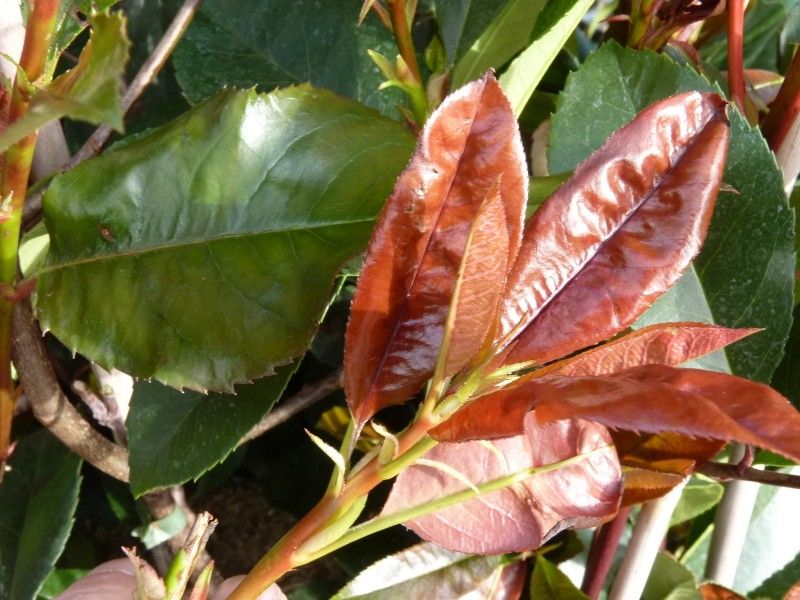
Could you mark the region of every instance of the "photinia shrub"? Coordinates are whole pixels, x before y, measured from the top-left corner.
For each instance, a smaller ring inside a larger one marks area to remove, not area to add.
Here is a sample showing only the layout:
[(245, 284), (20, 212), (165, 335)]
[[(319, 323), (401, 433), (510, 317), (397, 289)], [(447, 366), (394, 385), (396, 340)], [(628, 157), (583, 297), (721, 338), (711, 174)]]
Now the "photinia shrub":
[[(344, 2), (187, 0), (153, 10), (137, 2), (33, 0), (0, 7), (4, 83), (0, 99), (0, 598), (20, 599), (131, 596), (138, 599), (373, 598), (599, 598), (737, 595), (728, 587), (776, 598), (791, 593), (799, 548), (789, 543), (779, 558), (739, 565), (752, 581), (740, 586), (724, 556), (738, 556), (729, 515), (746, 515), (738, 479), (800, 488), (790, 469), (800, 458), (793, 296), (796, 240), (789, 197), (800, 172), (796, 8), (781, 5), (780, 18), (740, 2), (540, 0)], [(761, 496), (754, 520), (780, 504)], [(100, 126), (91, 136), (73, 121)], [(773, 517), (787, 528), (796, 515)]]

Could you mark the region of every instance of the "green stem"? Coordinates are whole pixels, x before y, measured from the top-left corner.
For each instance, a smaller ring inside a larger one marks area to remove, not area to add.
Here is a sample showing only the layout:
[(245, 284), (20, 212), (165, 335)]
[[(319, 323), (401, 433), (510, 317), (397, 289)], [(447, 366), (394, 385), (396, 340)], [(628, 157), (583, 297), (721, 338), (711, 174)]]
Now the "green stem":
[[(7, 150), (3, 157), (4, 168), (0, 185), (0, 199), (2, 206), (0, 213), (0, 283), (12, 288), (16, 280), (17, 260), (22, 213), (36, 140), (35, 133), (24, 138)], [(34, 83), (43, 74), (50, 40), (59, 6), (59, 0), (36, 0), (29, 15), (20, 63), (23, 72), (18, 73), (11, 99), (8, 123), (13, 123), (28, 111), (28, 82)], [(6, 457), (10, 439), (14, 400), (13, 381), (11, 375), (11, 321), (14, 303), (5, 298), (0, 298), (0, 467)]]
[(331, 544), (317, 551), (303, 557), (305, 563), (313, 561), (365, 537), (397, 525), (425, 516), (452, 506), (513, 485), (536, 475), (564, 468), (591, 456), (596, 453), (608, 450), (605, 446), (556, 463), (538, 467), (532, 467), (476, 485), (474, 489), (468, 488), (392, 514), (375, 518), (353, 527)]

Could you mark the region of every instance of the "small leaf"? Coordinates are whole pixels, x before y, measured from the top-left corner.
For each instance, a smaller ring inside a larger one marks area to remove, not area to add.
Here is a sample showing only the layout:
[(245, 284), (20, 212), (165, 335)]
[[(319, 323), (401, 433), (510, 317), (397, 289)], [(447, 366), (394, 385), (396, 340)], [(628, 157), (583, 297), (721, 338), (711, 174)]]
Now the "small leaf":
[(583, 16), (593, 3), (593, 0), (550, 0), (542, 11), (537, 20), (531, 37), (533, 41), (509, 66), (500, 78), (500, 83), (509, 98), (515, 115), (519, 116), (549, 67), (563, 46), (575, 30)]
[(697, 590), (697, 583), (692, 573), (672, 557), (664, 552), (660, 552), (656, 557), (646, 585), (642, 595), (642, 600), (702, 600), (700, 594)]
[(345, 340), (344, 386), (349, 404), (357, 422), (362, 424), (381, 408), (407, 401), (433, 372), (452, 295), (471, 224), (489, 190), (498, 182), (512, 258), (516, 253), (520, 240), (527, 182), (527, 174), (517, 124), (494, 77), (490, 74), (449, 96), (427, 122), (413, 160), (401, 176), (376, 225), (353, 302)]
[(38, 274), (37, 310), (40, 320), (66, 344), (104, 366), (178, 387), (231, 392), (233, 384), (253, 381), (306, 351), (331, 295), (334, 277), (346, 260), (364, 249), (375, 217), (396, 176), (410, 155), (412, 139), (403, 127), (355, 103), (304, 85), (261, 96), (252, 91), (226, 91), (164, 127), (125, 142), (53, 180), (43, 200), (45, 219), (51, 240), (47, 261)]
[[(541, 426), (532, 418), (527, 418), (525, 434), (496, 441), (492, 450), (480, 442), (438, 445), (424, 456), (429, 459), (447, 464), (459, 471), (476, 485), (529, 468), (553, 464), (577, 455), (608, 446), (606, 450), (585, 458), (572, 465), (535, 475), (511, 486), (410, 521), (407, 525), (422, 538), (452, 550), (482, 554), (525, 551), (536, 548), (563, 529), (594, 526), (607, 520), (616, 513), (621, 491), (621, 472), (609, 436), (603, 427), (580, 421), (565, 421)], [(415, 464), (399, 475), (382, 512), (387, 515), (463, 490), (467, 486), (458, 478), (450, 477), (440, 470)]]
[(213, 393), (206, 395), (196, 392), (181, 392), (154, 382), (137, 382), (126, 423), (129, 435), (131, 491), (138, 496), (152, 490), (179, 484), (199, 477), (224, 459), (236, 448), (243, 436), (267, 414), (280, 396), (297, 364), (279, 368), (276, 374), (249, 385), (238, 386), (236, 395)]
[(163, 600), (166, 596), (166, 589), (163, 581), (153, 567), (145, 560), (138, 556), (135, 548), (123, 548), (123, 551), (128, 557), (133, 566), (134, 580), (134, 585), (133, 600)]
[(746, 600), (746, 598), (720, 585), (712, 583), (705, 583), (700, 586), (699, 591), (703, 600)]
[(519, 598), (525, 577), (524, 563), (499, 556), (480, 557), (449, 551), (428, 543), (422, 543), (387, 557), (368, 567), (336, 594), (330, 600), (402, 600), (416, 598), (445, 598), (449, 600), (468, 600), (476, 596), (488, 600), (515, 600)]
[(526, 227), (522, 248), (511, 272), (505, 296), (502, 335), (516, 338), (507, 360), (512, 363), (532, 360), (543, 363), (606, 339), (629, 325), (679, 278), (701, 247), (712, 214), (729, 145), (725, 102), (716, 94), (687, 93), (653, 104), (624, 127), (615, 132), (534, 215)]
[(690, 436), (748, 443), (776, 452), (800, 462), (800, 440), (796, 433), (800, 428), (800, 415), (787, 400), (767, 386), (729, 375), (715, 372), (652, 365), (627, 370), (607, 377), (546, 377), (525, 387), (532, 399), (537, 419), (541, 424), (567, 418), (584, 418), (610, 427), (651, 433), (672, 432)]
[(535, 600), (588, 600), (588, 596), (575, 586), (565, 574), (559, 570), (558, 566), (550, 562), (539, 554), (536, 558), (530, 585), (530, 599)]
[(683, 490), (681, 497), (670, 519), (670, 526), (691, 520), (716, 506), (722, 498), (724, 490), (723, 486), (715, 481), (692, 478)]
[(0, 490), (0, 596), (5, 600), (27, 600), (34, 598), (62, 552), (72, 528), (81, 481), (80, 472), (81, 461), (46, 430), (40, 430), (23, 438), (18, 442), (9, 462), (10, 471), (6, 472)]
[(107, 123), (119, 131), (123, 129), (120, 88), (128, 55), (129, 44), (125, 32), (125, 18), (120, 14), (97, 13), (92, 18), (92, 34), (75, 67), (63, 74), (35, 93), (31, 99), (28, 110), (23, 117), (13, 122), (0, 135), (0, 152), (4, 150), (48, 122), (64, 116), (96, 124)]

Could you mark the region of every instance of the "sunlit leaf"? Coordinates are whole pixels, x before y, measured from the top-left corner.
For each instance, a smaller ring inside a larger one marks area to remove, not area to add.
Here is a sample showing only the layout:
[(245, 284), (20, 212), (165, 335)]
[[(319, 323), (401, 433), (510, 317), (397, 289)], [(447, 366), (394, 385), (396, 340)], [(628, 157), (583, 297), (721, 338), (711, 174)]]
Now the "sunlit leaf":
[(465, 489), (464, 478), (477, 485), (534, 466), (550, 465), (589, 451), (606, 448), (569, 466), (536, 475), (511, 486), (410, 521), (407, 525), (424, 539), (453, 550), (484, 554), (530, 550), (536, 548), (564, 529), (593, 526), (608, 520), (616, 513), (621, 490), (620, 468), (608, 434), (603, 427), (580, 421), (565, 421), (539, 426), (532, 416), (526, 419), (526, 432), (522, 435), (498, 440), (490, 444), (478, 441), (452, 444), (438, 444), (425, 457), (446, 464), (459, 471), (463, 478), (455, 478), (431, 466), (415, 465), (400, 473), (383, 510), (386, 515)]
[(702, 600), (701, 596), (697, 589), (697, 583), (692, 573), (671, 556), (664, 552), (660, 552), (656, 557), (646, 585), (642, 595), (642, 600)]
[(449, 551), (429, 543), (422, 543), (387, 557), (370, 566), (338, 592), (331, 600), (404, 600), (414, 598), (446, 598), (450, 600), (467, 600), (478, 596), (487, 600), (515, 600), (519, 597), (525, 578), (525, 567), (523, 562), (500, 556), (481, 557)]
[(127, 61), (129, 44), (125, 31), (125, 19), (121, 14), (98, 13), (92, 17), (92, 34), (88, 43), (81, 53), (77, 65), (34, 93), (30, 101), (28, 111), (19, 119), (10, 124), (0, 135), (0, 152), (48, 122), (64, 116), (96, 124), (106, 123), (120, 131), (123, 127), (121, 104), (121, 88), (125, 65)]
[(138, 137), (54, 179), (44, 198), (45, 219), (51, 238), (48, 260), (38, 274), (37, 311), (44, 328), (52, 329), (62, 342), (108, 368), (115, 367), (138, 377), (153, 377), (171, 386), (229, 391), (233, 385), (264, 375), (306, 351), (331, 294), (335, 275), (348, 258), (362, 251), (382, 202), (410, 153), (411, 139), (403, 127), (357, 104), (304, 85), (267, 94), (227, 91), (166, 126)]
[(413, 160), (397, 182), (375, 228), (353, 302), (345, 342), (344, 385), (350, 407), (357, 421), (363, 423), (381, 408), (407, 401), (432, 374), (467, 238), (472, 222), (491, 187), (499, 186), (512, 260), (519, 246), (527, 185), (527, 172), (515, 120), (494, 77), (490, 74), (449, 96), (427, 122)]
[(531, 577), (530, 590), (530, 599), (535, 600), (588, 600), (588, 596), (575, 586), (567, 576), (555, 565), (540, 555), (536, 557), (534, 569)]

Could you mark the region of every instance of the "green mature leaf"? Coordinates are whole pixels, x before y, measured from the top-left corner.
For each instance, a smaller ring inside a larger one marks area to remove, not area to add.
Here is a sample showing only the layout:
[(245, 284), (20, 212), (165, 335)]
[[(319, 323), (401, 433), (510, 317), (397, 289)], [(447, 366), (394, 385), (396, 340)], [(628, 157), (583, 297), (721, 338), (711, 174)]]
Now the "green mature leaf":
[(510, 4), (514, 0), (436, 0), (435, 9), (441, 37), (450, 64), (454, 64), (461, 59), (501, 13), (506, 5)]
[[(746, 50), (744, 57), (744, 66), (749, 69), (756, 68), (782, 72), (781, 65), (783, 61), (781, 45), (784, 29), (791, 24), (791, 16), (797, 5), (797, 0), (758, 0), (746, 14), (744, 32), (744, 46)], [(701, 58), (721, 70), (727, 69), (727, 35), (721, 33), (701, 48)], [(787, 55), (791, 59), (791, 49)]]
[(133, 493), (138, 496), (154, 489), (180, 484), (199, 477), (226, 458), (237, 446), (244, 435), (269, 412), (282, 393), (297, 365), (293, 364), (279, 369), (275, 375), (260, 380), (253, 384), (237, 386), (236, 395), (217, 393), (206, 395), (196, 392), (183, 393), (155, 382), (138, 382), (135, 388), (127, 420), (131, 466), (130, 482)]
[[(526, 105), (548, 68), (580, 22), (583, 16), (593, 3), (593, 0), (551, 0), (539, 15), (532, 36), (532, 42), (509, 66), (499, 79), (501, 85), (509, 100), (516, 115), (521, 115)], [(552, 169), (551, 172), (560, 172)], [(571, 168), (563, 171), (571, 171)]]
[(51, 242), (47, 261), (38, 274), (37, 309), (41, 322), (65, 343), (100, 364), (177, 387), (231, 391), (232, 385), (270, 374), (274, 366), (287, 363), (306, 350), (331, 295), (334, 276), (346, 260), (364, 249), (378, 211), (412, 150), (413, 139), (402, 126), (355, 103), (305, 85), (268, 94), (228, 91), (192, 110), (168, 126), (131, 140), (53, 180), (43, 203)]
[(755, 589), (750, 592), (750, 595), (755, 598), (772, 598), (776, 600), (783, 598), (786, 593), (791, 587), (800, 581), (800, 553), (781, 568), (772, 574)]
[(77, 504), (81, 479), (80, 474), (81, 461), (46, 430), (41, 430), (20, 440), (10, 460), (10, 471), (6, 473), (0, 489), (0, 597), (4, 600), (28, 600), (34, 598), (63, 550), (71, 529)]
[(588, 596), (575, 586), (571, 581), (557, 566), (541, 556), (537, 556), (530, 584), (530, 600), (588, 600)]
[(205, 0), (175, 52), (174, 57), (178, 80), (187, 96), (194, 102), (209, 97), (225, 86), (248, 87), (257, 85), (263, 91), (298, 83), (309, 82), (315, 86), (329, 89), (378, 109), (389, 115), (396, 115), (394, 107), (402, 96), (396, 93), (377, 90), (384, 79), (365, 51), (371, 49), (385, 56), (396, 56), (397, 49), (391, 35), (372, 14), (359, 26), (357, 22), (361, 2), (349, 0), (241, 0)]
[(490, 68), (500, 68), (523, 48), (527, 45), (538, 16), (546, 4), (546, 0), (509, 0), (502, 9), (458, 61), (453, 69), (451, 88), (455, 89), (474, 79), (478, 78)]
[(783, 359), (777, 368), (773, 376), (772, 385), (792, 402), (796, 408), (800, 409), (800, 363), (800, 305), (794, 311), (792, 327), (790, 331), (789, 338), (785, 348)]
[(430, 543), (422, 543), (387, 557), (370, 566), (338, 592), (331, 600), (404, 600), (414, 598), (450, 598), (459, 599), (473, 596), (487, 599), (512, 597), (510, 590), (518, 589), (520, 575), (525, 572), (509, 572), (509, 568), (516, 570), (522, 566), (502, 556), (475, 556), (449, 551)]
[(642, 596), (642, 600), (702, 600), (702, 595), (697, 589), (697, 583), (692, 573), (672, 557), (661, 551), (657, 556), (652, 569)]
[(19, 119), (10, 124), (0, 135), (0, 152), (4, 150), (50, 121), (66, 116), (95, 124), (106, 123), (121, 131), (123, 126), (120, 89), (125, 65), (127, 61), (129, 44), (125, 32), (125, 18), (119, 14), (98, 13), (92, 17), (92, 34), (88, 43), (81, 53), (77, 65), (34, 93), (27, 112)]
[(681, 497), (670, 519), (670, 526), (688, 521), (709, 510), (718, 504), (724, 494), (724, 488), (719, 482), (693, 477), (683, 490)]
[[(772, 154), (758, 131), (750, 127), (737, 111), (731, 110), (731, 144), (723, 180), (739, 193), (720, 192), (711, 226), (703, 250), (679, 284), (667, 293), (640, 321), (638, 326), (655, 322), (697, 320), (709, 321), (731, 327), (764, 327), (764, 331), (728, 348), (709, 365), (752, 379), (768, 381), (779, 361), (791, 322), (792, 297), (794, 281), (793, 215), (782, 189), (782, 178)], [(569, 77), (551, 124), (549, 156), (551, 173), (571, 171), (602, 143), (609, 134), (651, 103), (679, 92), (694, 89), (707, 91), (716, 89), (690, 67), (678, 65), (667, 57), (650, 52), (622, 48), (614, 43), (608, 43), (588, 58), (580, 70)]]

